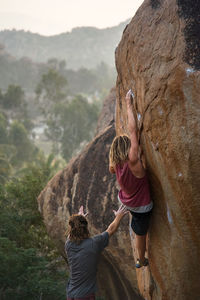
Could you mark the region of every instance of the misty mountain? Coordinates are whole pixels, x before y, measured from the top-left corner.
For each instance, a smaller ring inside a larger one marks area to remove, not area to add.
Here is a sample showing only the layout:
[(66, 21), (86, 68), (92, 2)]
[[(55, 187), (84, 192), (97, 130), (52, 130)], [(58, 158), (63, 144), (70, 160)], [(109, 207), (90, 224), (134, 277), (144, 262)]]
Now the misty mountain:
[(19, 59), (24, 57), (28, 57), (36, 62), (45, 62), (49, 59), (54, 57), (60, 60), (66, 60), (67, 68), (76, 69), (83, 67), (90, 69), (95, 67), (102, 62), (114, 67), (114, 55), (115, 49), (119, 42), (123, 31), (126, 25), (131, 20), (127, 20), (126, 22), (121, 23), (117, 26), (104, 29), (98, 29), (94, 27), (79, 27), (72, 29), (72, 31), (48, 37), (29, 32), (13, 30), (6, 30), (0, 31), (0, 43), (5, 45), (5, 50), (15, 57)]

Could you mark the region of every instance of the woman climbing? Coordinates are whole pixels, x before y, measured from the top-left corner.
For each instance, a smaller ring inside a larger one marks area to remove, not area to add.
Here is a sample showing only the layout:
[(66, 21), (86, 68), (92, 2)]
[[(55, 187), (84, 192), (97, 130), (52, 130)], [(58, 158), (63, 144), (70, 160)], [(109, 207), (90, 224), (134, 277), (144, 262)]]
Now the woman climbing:
[(134, 95), (130, 89), (126, 95), (126, 103), (128, 119), (128, 123), (129, 137), (125, 135), (116, 136), (113, 141), (110, 149), (109, 158), (109, 169), (111, 173), (115, 173), (121, 189), (120, 190), (118, 196), (119, 201), (124, 205), (125, 205), (132, 215), (132, 220), (131, 225), (136, 237), (136, 246), (138, 253), (138, 258), (136, 262), (136, 268), (148, 265), (148, 260), (145, 256), (147, 231), (148, 231), (150, 218), (153, 206), (150, 196), (149, 187), (146, 171), (140, 158), (136, 123), (132, 109), (131, 98), (134, 99)]

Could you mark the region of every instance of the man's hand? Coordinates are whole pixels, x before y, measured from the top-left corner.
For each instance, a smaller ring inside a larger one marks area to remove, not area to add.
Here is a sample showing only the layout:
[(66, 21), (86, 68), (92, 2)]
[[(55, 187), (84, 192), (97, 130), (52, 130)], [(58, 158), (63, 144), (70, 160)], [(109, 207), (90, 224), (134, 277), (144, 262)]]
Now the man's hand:
[(84, 213), (84, 209), (82, 205), (79, 209), (79, 210), (78, 214), (84, 216), (85, 218), (88, 214), (88, 212)]
[(117, 211), (113, 210), (115, 217), (119, 215), (122, 216), (123, 216), (129, 212), (127, 208), (125, 208), (127, 207), (123, 205), (123, 204), (121, 204)]
[(108, 232), (109, 236), (112, 236), (116, 231), (117, 230), (121, 220), (125, 214), (126, 215), (129, 212), (125, 206), (123, 205), (121, 205), (117, 211), (113, 210), (113, 211), (115, 215), (115, 219), (113, 221), (108, 227), (106, 231)]

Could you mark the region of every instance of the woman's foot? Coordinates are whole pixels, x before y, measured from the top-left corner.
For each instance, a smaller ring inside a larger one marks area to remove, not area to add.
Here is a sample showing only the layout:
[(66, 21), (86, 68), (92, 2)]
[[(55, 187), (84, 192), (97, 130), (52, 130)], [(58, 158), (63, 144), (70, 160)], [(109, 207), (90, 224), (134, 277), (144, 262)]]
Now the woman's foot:
[(137, 268), (141, 268), (143, 266), (148, 266), (149, 263), (147, 258), (144, 258), (144, 260), (142, 263), (140, 259), (137, 259), (135, 266)]

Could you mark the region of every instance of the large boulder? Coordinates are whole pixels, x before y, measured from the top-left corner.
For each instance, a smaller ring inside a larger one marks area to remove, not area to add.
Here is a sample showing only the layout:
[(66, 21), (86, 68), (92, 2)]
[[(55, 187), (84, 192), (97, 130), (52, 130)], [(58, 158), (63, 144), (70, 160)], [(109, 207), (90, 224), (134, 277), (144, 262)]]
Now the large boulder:
[(200, 251), (200, 158), (199, 150), (200, 146), (200, 8), (200, 2), (195, 0), (146, 0), (124, 31), (121, 41), (116, 51), (116, 64), (118, 73), (117, 86), (116, 127), (117, 134), (127, 132), (127, 115), (124, 97), (127, 91), (132, 88), (136, 95), (133, 105), (133, 110), (137, 119), (140, 143), (145, 155), (152, 189), (152, 196), (155, 204), (149, 237), (148, 254), (151, 267), (137, 271), (138, 285), (141, 293), (146, 299), (187, 300), (200, 300), (200, 267), (199, 263)]

